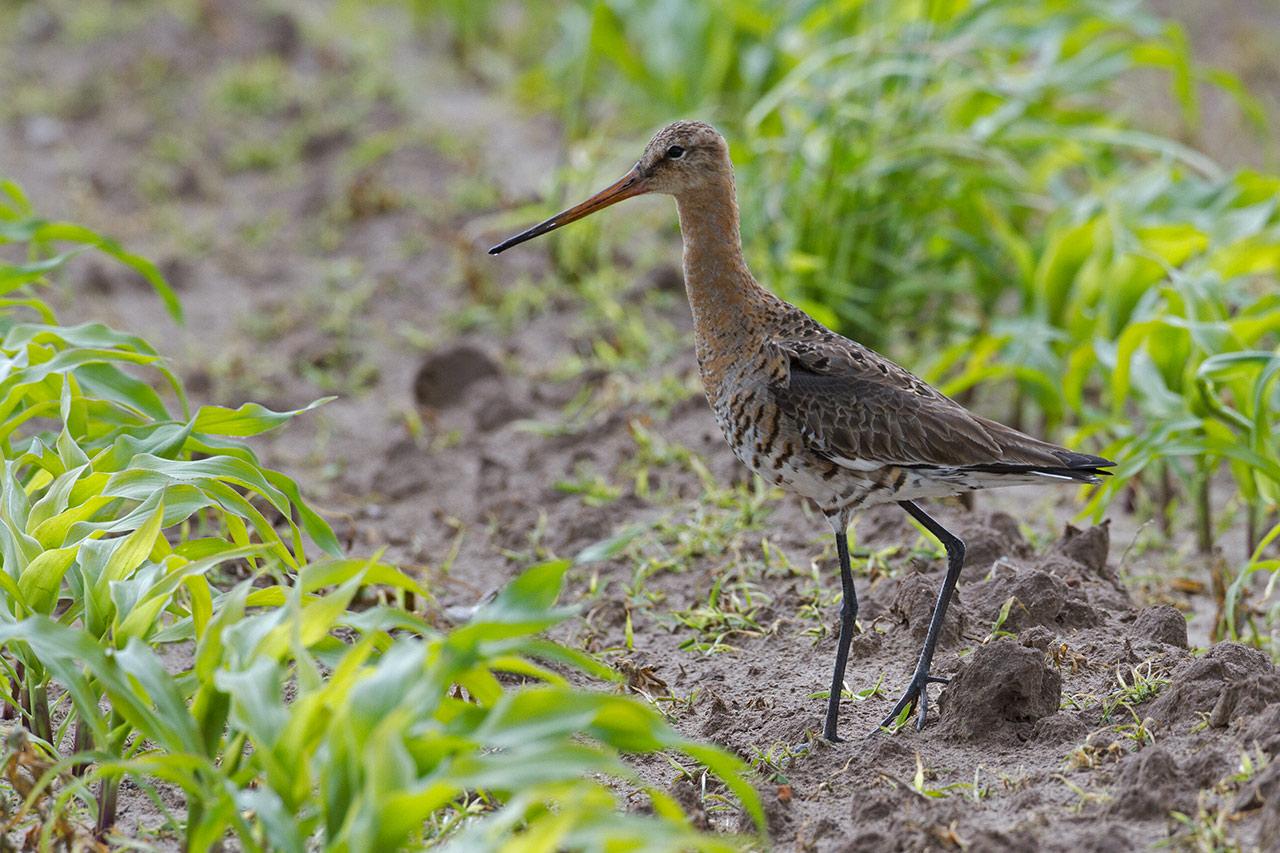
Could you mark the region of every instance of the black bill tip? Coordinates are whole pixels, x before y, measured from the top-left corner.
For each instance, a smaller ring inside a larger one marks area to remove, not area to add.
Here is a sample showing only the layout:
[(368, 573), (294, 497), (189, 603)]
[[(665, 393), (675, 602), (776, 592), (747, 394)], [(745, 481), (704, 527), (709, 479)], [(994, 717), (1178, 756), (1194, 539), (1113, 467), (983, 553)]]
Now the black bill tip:
[(552, 231), (620, 201), (645, 192), (639, 182), (638, 166), (630, 171), (621, 179), (580, 204), (565, 210), (538, 224), (490, 248), (487, 254), (496, 255), (514, 246)]
[(514, 246), (527, 241), (556, 229), (561, 226), (560, 214), (534, 226), (491, 247), (488, 251), (488, 255), (496, 255)]

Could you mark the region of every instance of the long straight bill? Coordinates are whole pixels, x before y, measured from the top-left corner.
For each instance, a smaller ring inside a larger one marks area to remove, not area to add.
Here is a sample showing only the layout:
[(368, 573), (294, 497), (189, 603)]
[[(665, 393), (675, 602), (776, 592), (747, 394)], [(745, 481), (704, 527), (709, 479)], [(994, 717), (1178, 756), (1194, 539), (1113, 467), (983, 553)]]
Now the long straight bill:
[(582, 203), (563, 211), (544, 221), (490, 248), (487, 252), (493, 256), (514, 246), (547, 233), (628, 198), (642, 194), (647, 191), (638, 169), (634, 168), (620, 180), (597, 193)]

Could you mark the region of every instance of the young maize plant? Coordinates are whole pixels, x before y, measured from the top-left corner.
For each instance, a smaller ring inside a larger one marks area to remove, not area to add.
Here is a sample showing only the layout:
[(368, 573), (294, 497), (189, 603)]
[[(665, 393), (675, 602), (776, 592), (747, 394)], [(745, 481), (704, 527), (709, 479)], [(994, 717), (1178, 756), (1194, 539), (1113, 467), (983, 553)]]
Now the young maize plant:
[[(192, 408), (176, 375), (144, 339), (95, 324), (63, 327), (34, 292), (79, 252), (103, 251), (142, 274), (179, 317), (179, 303), (151, 264), (85, 228), (38, 219), (15, 184), (0, 183), (0, 241), (25, 253), (24, 262), (0, 261), (0, 689), (14, 726), (6, 740), (5, 779), (19, 802), (0, 828), (46, 845), (110, 837), (126, 777), (167, 816), (166, 826), (145, 829), (179, 834), (190, 850), (214, 849), (231, 836), (244, 850), (385, 850), (448, 842), (462, 849), (498, 849), (519, 837), (555, 849), (620, 845), (636, 849), (735, 849), (736, 841), (695, 831), (673, 799), (641, 781), (623, 756), (671, 749), (705, 765), (762, 826), (760, 805), (739, 759), (677, 735), (652, 707), (629, 698), (570, 686), (564, 669), (604, 678), (610, 670), (539, 635), (571, 614), (555, 605), (567, 563), (544, 563), (528, 569), (466, 624), (445, 633), (399, 605), (359, 605), (356, 593), (366, 586), (430, 595), (415, 579), (378, 560), (346, 558), (328, 524), (304, 501), (294, 480), (261, 464), (243, 439), (274, 429), (308, 409), (279, 413), (254, 404)], [(647, 793), (654, 812), (646, 817), (621, 810), (618, 784)]]

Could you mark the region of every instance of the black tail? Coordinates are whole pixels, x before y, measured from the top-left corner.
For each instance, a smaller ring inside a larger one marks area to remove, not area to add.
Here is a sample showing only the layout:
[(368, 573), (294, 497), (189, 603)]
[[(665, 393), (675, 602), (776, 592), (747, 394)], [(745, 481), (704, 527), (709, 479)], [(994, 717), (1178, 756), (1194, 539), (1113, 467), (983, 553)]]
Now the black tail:
[(1111, 476), (1112, 472), (1103, 469), (1110, 467), (1114, 467), (1116, 463), (1103, 457), (1063, 450), (1053, 451), (1064, 464), (1060, 466), (1047, 466), (1028, 464), (1004, 463), (991, 463), (966, 466), (962, 470), (998, 474), (1036, 474), (1093, 484), (1100, 483), (1100, 477)]

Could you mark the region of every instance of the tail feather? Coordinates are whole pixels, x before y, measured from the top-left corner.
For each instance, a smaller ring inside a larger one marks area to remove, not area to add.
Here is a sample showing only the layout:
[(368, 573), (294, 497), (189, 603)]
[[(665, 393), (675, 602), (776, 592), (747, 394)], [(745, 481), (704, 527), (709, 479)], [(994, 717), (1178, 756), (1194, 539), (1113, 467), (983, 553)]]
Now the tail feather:
[(1001, 475), (1037, 475), (1051, 478), (1095, 484), (1100, 482), (1100, 477), (1110, 476), (1112, 472), (1103, 469), (1116, 464), (1100, 457), (1072, 454), (1081, 457), (1081, 463), (1069, 466), (1044, 466), (1003, 463), (993, 463), (964, 466), (963, 471)]

